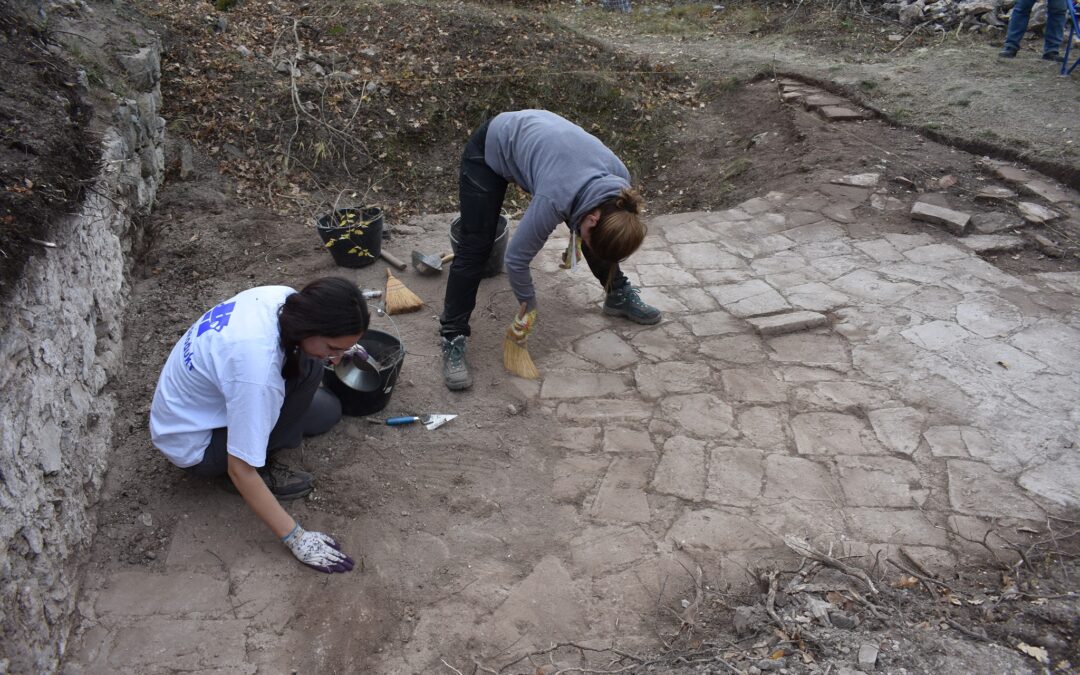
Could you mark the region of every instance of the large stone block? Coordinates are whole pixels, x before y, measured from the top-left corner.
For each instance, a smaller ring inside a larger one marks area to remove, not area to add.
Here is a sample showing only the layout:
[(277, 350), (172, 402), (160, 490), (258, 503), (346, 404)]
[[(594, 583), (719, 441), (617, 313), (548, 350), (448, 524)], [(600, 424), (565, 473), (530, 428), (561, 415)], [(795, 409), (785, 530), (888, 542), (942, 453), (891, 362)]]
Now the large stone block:
[(864, 443), (863, 434), (867, 431), (865, 423), (857, 417), (845, 414), (825, 412), (799, 414), (790, 421), (797, 450), (800, 455), (859, 455), (874, 454), (876, 445)]
[(662, 456), (653, 476), (652, 488), (655, 492), (673, 495), (691, 501), (699, 501), (705, 493), (706, 465), (705, 442), (677, 435), (665, 443)]

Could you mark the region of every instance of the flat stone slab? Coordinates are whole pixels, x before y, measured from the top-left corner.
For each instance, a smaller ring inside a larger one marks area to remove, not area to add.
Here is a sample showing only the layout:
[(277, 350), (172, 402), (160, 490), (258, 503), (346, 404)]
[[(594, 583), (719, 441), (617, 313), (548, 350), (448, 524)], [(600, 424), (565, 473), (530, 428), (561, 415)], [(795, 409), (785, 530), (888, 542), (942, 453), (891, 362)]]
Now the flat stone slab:
[(858, 298), (887, 305), (898, 302), (919, 289), (917, 285), (906, 282), (892, 282), (870, 270), (862, 269), (857, 269), (840, 277), (829, 284), (833, 288), (851, 297)]
[(764, 474), (764, 456), (762, 451), (756, 449), (722, 446), (712, 449), (709, 460), (709, 468), (705, 499), (722, 504), (742, 505), (757, 498), (761, 493)]
[(958, 211), (922, 201), (917, 201), (912, 206), (910, 214), (913, 219), (943, 226), (955, 235), (960, 236), (965, 233), (970, 221), (970, 214)]
[(1063, 217), (1063, 214), (1037, 203), (1020, 201), (1016, 204), (1022, 218), (1029, 223), (1034, 224), (1043, 224), (1055, 221)]
[(597, 364), (608, 370), (618, 370), (638, 362), (640, 358), (629, 344), (613, 331), (602, 331), (579, 340), (575, 343), (573, 349), (576, 354)]
[(620, 458), (613, 461), (604, 477), (591, 509), (591, 514), (595, 519), (617, 522), (647, 523), (650, 519), (650, 511), (645, 490), (648, 484), (653, 461), (651, 458)]
[(845, 371), (851, 367), (851, 360), (848, 354), (845, 339), (833, 334), (800, 333), (779, 336), (769, 339), (768, 344), (772, 351), (771, 358), (777, 362), (798, 364), (819, 367), (827, 367)]
[(685, 320), (691, 331), (695, 336), (704, 337), (740, 333), (746, 330), (747, 326), (745, 322), (726, 311), (716, 311), (688, 316)]
[(838, 493), (836, 485), (826, 464), (801, 457), (797, 457), (784, 454), (769, 454), (765, 460), (765, 482), (764, 497), (768, 499), (795, 499), (825, 501), (832, 501)]
[(824, 312), (849, 303), (851, 299), (846, 295), (835, 290), (826, 284), (819, 282), (812, 282), (791, 287), (784, 290), (783, 294), (792, 306), (814, 312)]
[(1065, 190), (1044, 180), (1036, 179), (1032, 179), (1020, 184), (1020, 188), (1025, 192), (1039, 197), (1051, 203), (1058, 204), (1072, 202), (1076, 200), (1075, 193), (1071, 194)]
[(870, 114), (865, 111), (841, 105), (827, 105), (818, 108), (818, 112), (828, 121), (850, 121), (861, 120), (870, 118)]
[(955, 343), (969, 338), (973, 335), (956, 323), (951, 321), (935, 320), (901, 332), (902, 336), (921, 348), (933, 351), (937, 351), (947, 348)]
[(731, 406), (723, 400), (712, 394), (692, 394), (667, 397), (661, 401), (661, 410), (665, 418), (679, 425), (688, 433), (707, 439), (735, 436), (733, 425), (734, 417)]
[(787, 434), (787, 413), (778, 407), (755, 406), (742, 410), (737, 416), (736, 425), (746, 442), (754, 447), (763, 449), (772, 452), (782, 452), (788, 447)]
[(580, 504), (584, 498), (599, 482), (611, 460), (607, 458), (577, 455), (559, 461), (554, 468), (554, 480), (552, 490), (552, 496), (556, 501), (576, 504)]
[(846, 99), (828, 94), (823, 93), (821, 94), (814, 94), (807, 96), (803, 102), (805, 106), (810, 107), (833, 106), (843, 105), (849, 102)]
[(715, 243), (702, 242), (694, 244), (674, 245), (672, 249), (681, 266), (689, 270), (704, 269), (736, 269), (745, 268), (746, 264), (743, 259), (725, 250)]
[(708, 365), (698, 362), (668, 362), (654, 364), (643, 364), (634, 369), (634, 376), (637, 392), (647, 400), (655, 400), (669, 394), (673, 394), (708, 391), (714, 388), (714, 376)]
[(603, 451), (607, 453), (649, 455), (656, 455), (657, 449), (648, 433), (643, 431), (619, 427), (608, 427), (604, 432), (602, 447)]
[(647, 420), (652, 417), (654, 410), (653, 406), (640, 401), (617, 399), (595, 399), (581, 402), (567, 403), (560, 403), (557, 408), (556, 415), (560, 420), (585, 424), (597, 424), (631, 420)]
[(947, 548), (949, 544), (948, 539), (944, 531), (936, 527), (928, 514), (916, 509), (887, 509), (866, 507), (845, 509), (850, 526), (850, 535), (852, 539), (872, 543), (887, 543), (901, 545), (929, 546)]
[(974, 198), (979, 201), (992, 202), (1008, 201), (1014, 199), (1018, 196), (1017, 192), (1005, 187), (997, 186), (984, 186), (975, 193)]
[(830, 180), (830, 183), (842, 185), (861, 187), (874, 187), (878, 185), (881, 177), (881, 173), (863, 173), (857, 174), (847, 175)]
[(639, 276), (641, 285), (646, 286), (696, 285), (698, 281), (692, 274), (673, 265), (661, 265), (637, 264), (636, 269)]
[(714, 286), (707, 289), (727, 311), (736, 316), (745, 317), (771, 313), (791, 309), (786, 300), (774, 289), (762, 280), (753, 279), (745, 282), (721, 286)]
[(534, 646), (571, 639), (589, 630), (586, 612), (587, 601), (583, 593), (574, 585), (572, 577), (555, 556), (547, 556), (534, 566), (531, 573), (510, 591), (509, 595), (491, 616), (488, 624), (494, 644), (515, 645), (516, 649), (530, 650)]
[(737, 369), (725, 370), (721, 374), (724, 390), (729, 400), (742, 402), (761, 403), (786, 402), (787, 398), (786, 387), (773, 373), (766, 369), (758, 368), (756, 369)]
[(983, 434), (974, 428), (956, 425), (942, 425), (928, 428), (924, 434), (930, 449), (932, 456), (946, 458), (977, 458), (990, 456), (991, 450), (989, 442)]
[(779, 539), (758, 526), (747, 516), (729, 513), (715, 509), (702, 509), (684, 513), (669, 529), (667, 538), (683, 546), (687, 547), (724, 552), (735, 550), (745, 550), (771, 547), (779, 543)]
[(1023, 228), (1027, 223), (1017, 216), (1007, 213), (994, 211), (996, 212), (992, 212), (973, 214), (971, 223), (973, 228), (977, 231), (984, 234), (993, 234), (1001, 232), (1005, 230)]
[(1074, 450), (1063, 449), (1064, 451), (1057, 459), (1027, 470), (1019, 478), (1018, 484), (1029, 491), (1053, 502), (1064, 506), (1080, 504), (1080, 458)]
[(1028, 520), (1040, 520), (1045, 518), (1045, 512), (1026, 496), (1012, 481), (983, 463), (958, 459), (947, 460), (950, 504), (954, 509), (963, 513), (991, 516), (1007, 515)]
[(653, 554), (656, 548), (651, 538), (637, 527), (607, 526), (609, 527), (589, 527), (584, 530), (570, 542), (570, 551), (573, 567), (587, 578), (597, 578), (621, 569)]
[(791, 425), (797, 451), (801, 455), (861, 455), (872, 454), (877, 450), (864, 444), (862, 436), (867, 430), (864, 422), (853, 415), (829, 412), (811, 412), (792, 417)]
[(909, 507), (913, 504), (922, 505), (928, 497), (929, 490), (922, 486), (919, 467), (910, 460), (891, 457), (863, 457), (839, 456), (836, 460), (839, 481), (847, 504), (856, 506)]
[(980, 234), (982, 235), (970, 235), (960, 239), (960, 243), (979, 254), (998, 253), (1008, 253), (1023, 250), (1027, 245), (1027, 241), (1022, 237), (1011, 235)]
[(988, 338), (1004, 336), (1019, 328), (1023, 325), (1023, 315), (1017, 307), (999, 296), (987, 295), (957, 304), (955, 308), (955, 316), (958, 324), (968, 330), (980, 336)]
[(611, 373), (592, 373), (574, 370), (576, 371), (553, 371), (545, 374), (540, 395), (542, 399), (589, 398), (624, 394), (630, 392), (630, 386), (622, 375)]
[(868, 413), (868, 417), (876, 435), (885, 447), (891, 451), (911, 456), (919, 446), (925, 422), (925, 415), (916, 409), (908, 407), (897, 407), (874, 410)]
[(715, 359), (738, 364), (749, 364), (761, 362), (766, 358), (763, 345), (760, 339), (753, 335), (733, 335), (726, 337), (715, 337), (702, 341), (698, 348), (700, 353)]
[(683, 436), (677, 436), (670, 439), (665, 443), (661, 459), (656, 469), (652, 483), (652, 488), (655, 492), (672, 495), (691, 501), (700, 501), (705, 493), (706, 471), (706, 442)]
[(827, 325), (829, 320), (825, 315), (810, 311), (798, 311), (762, 317), (749, 318), (748, 322), (755, 328), (760, 335), (765, 336), (779, 335), (801, 331)]

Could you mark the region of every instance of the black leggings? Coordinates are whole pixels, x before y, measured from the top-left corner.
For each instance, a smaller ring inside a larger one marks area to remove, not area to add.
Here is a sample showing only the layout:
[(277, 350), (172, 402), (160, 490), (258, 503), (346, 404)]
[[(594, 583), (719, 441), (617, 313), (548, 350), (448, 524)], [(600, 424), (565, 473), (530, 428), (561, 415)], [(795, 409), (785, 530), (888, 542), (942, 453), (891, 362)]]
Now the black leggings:
[[(341, 405), (334, 394), (319, 386), (323, 375), (323, 361), (303, 354), (300, 357), (298, 376), (285, 380), (285, 396), (278, 419), (269, 436), (267, 450), (267, 458), (280, 449), (297, 447), (304, 436), (311, 436), (326, 432), (341, 419)], [(212, 431), (211, 440), (200, 463), (185, 469), (191, 474), (210, 477), (225, 475), (228, 469), (227, 428), (217, 428)]]
[[(477, 292), (496, 238), (498, 223), (508, 184), (507, 180), (489, 167), (485, 160), (485, 149), (489, 120), (481, 125), (472, 135), (466, 145), (462, 156), (459, 175), (460, 231), (455, 257), (450, 267), (445, 294), (440, 334), (448, 339), (471, 334), (469, 320), (476, 303)], [(610, 269), (614, 266), (612, 289), (620, 288), (628, 282), (616, 263), (607, 262), (593, 255), (583, 243), (582, 252), (594, 276), (603, 284), (607, 282)]]

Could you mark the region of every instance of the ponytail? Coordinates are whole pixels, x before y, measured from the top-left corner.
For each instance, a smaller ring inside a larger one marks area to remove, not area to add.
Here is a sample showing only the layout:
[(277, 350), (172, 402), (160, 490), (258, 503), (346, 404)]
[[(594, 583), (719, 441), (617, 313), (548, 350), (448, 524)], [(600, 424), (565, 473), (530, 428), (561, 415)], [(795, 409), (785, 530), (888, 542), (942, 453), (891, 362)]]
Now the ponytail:
[[(600, 204), (598, 221), (590, 234), (590, 251), (607, 262), (617, 263), (626, 259), (640, 247), (647, 232), (647, 228), (639, 216), (645, 202), (638, 193), (629, 187), (621, 191), (619, 195)], [(605, 284), (605, 289), (610, 291), (616, 268), (613, 264)]]

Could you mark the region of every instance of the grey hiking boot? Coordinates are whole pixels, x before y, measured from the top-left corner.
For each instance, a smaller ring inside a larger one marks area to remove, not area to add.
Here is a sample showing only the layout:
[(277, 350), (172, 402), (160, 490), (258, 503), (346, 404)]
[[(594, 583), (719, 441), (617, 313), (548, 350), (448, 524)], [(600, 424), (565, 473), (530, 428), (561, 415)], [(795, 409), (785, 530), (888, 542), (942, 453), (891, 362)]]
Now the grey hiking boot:
[[(314, 484), (314, 476), (308, 472), (291, 469), (285, 465), (270, 458), (266, 465), (256, 470), (272, 494), (280, 501), (288, 501), (304, 497), (312, 491)], [(223, 477), (225, 490), (238, 495), (238, 491), (227, 475)]]
[(660, 311), (641, 300), (638, 290), (628, 283), (622, 287), (607, 294), (603, 308), (605, 314), (613, 316), (621, 316), (640, 324), (650, 325), (658, 323), (663, 316)]
[(450, 340), (446, 338), (442, 338), (443, 372), (444, 382), (448, 389), (455, 391), (469, 388), (473, 383), (465, 357), (466, 345), (466, 336), (460, 335)]

